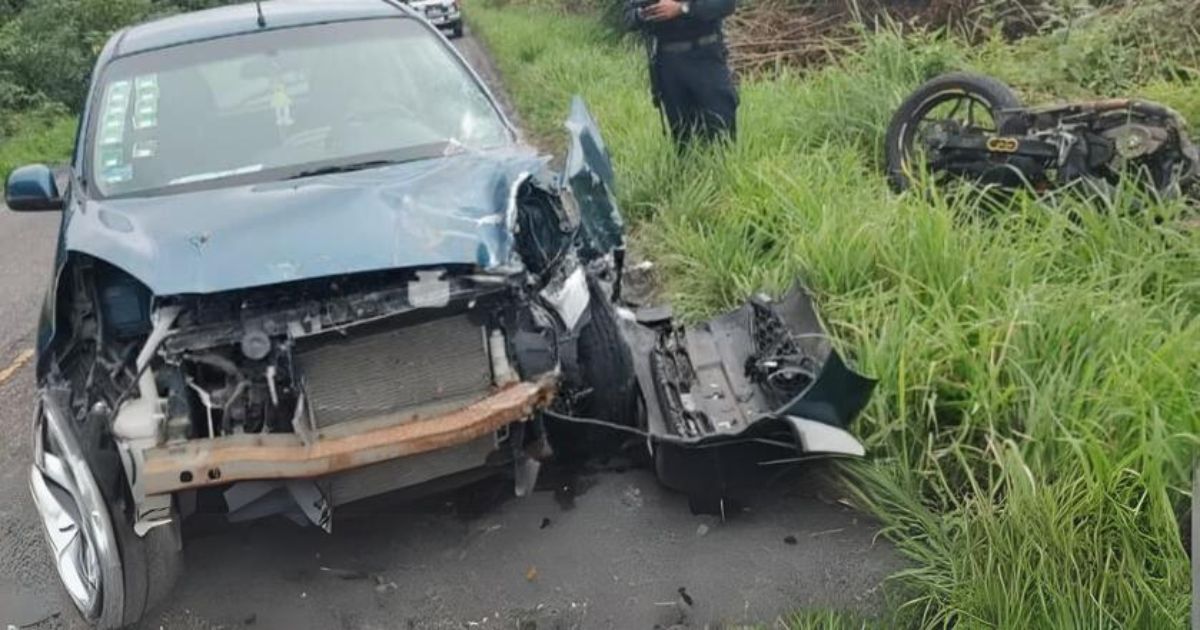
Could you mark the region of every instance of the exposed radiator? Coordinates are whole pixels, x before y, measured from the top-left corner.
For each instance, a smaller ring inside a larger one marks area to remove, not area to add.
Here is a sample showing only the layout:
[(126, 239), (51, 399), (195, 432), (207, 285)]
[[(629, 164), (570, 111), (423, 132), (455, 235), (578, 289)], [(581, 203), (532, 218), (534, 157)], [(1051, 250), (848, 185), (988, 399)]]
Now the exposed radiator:
[(486, 346), (484, 328), (471, 322), (466, 315), (457, 315), (412, 325), (323, 340), (310, 347), (298, 349), (295, 359), (304, 383), (310, 409), (318, 429), (349, 421), (380, 416), (397, 416), (400, 421), (410, 421), (423, 414), (453, 402), (466, 402), (487, 392), (492, 382), (490, 359)]

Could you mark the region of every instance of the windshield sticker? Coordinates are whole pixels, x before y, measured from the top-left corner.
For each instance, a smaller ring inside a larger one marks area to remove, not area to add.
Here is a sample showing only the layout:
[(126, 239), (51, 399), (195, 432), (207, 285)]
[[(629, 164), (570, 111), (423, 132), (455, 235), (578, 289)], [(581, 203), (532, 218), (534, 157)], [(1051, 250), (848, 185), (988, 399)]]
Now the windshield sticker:
[(102, 172), (102, 178), (106, 184), (117, 184), (130, 181), (133, 177), (133, 169), (132, 165), (127, 164), (104, 168)]
[(121, 119), (113, 119), (104, 121), (102, 130), (101, 141), (101, 145), (122, 145), (124, 134), (124, 121)]
[(116, 145), (105, 145), (100, 147), (99, 151), (100, 157), (100, 164), (102, 168), (109, 168), (119, 166), (124, 163), (124, 154), (123, 147)]
[(159, 92), (157, 74), (136, 76), (135, 81), (134, 114), (133, 123), (134, 129), (143, 129), (155, 127), (157, 123)]
[(109, 112), (116, 111), (125, 111), (127, 104), (130, 91), (130, 82), (127, 80), (119, 80), (112, 83), (109, 87), (109, 92), (106, 104)]
[(275, 124), (279, 127), (284, 127), (291, 126), (294, 122), (291, 112), (291, 107), (292, 99), (288, 94), (282, 81), (276, 81), (273, 86), (273, 92), (271, 98), (271, 105), (275, 113)]
[(131, 153), (132, 159), (141, 159), (153, 157), (157, 151), (157, 140), (150, 139), (139, 141), (134, 143)]
[(123, 144), (125, 117), (128, 110), (130, 91), (130, 81), (125, 80), (113, 82), (109, 87), (100, 125), (100, 145)]

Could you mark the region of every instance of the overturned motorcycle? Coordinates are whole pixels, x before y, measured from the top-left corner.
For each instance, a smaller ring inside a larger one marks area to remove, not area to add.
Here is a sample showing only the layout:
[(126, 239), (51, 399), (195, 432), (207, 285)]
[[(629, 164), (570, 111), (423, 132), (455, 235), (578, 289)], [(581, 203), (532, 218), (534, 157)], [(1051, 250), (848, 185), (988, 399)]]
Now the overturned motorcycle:
[(1161, 104), (1129, 99), (1115, 99), (1024, 108), (1012, 88), (990, 77), (965, 73), (950, 73), (927, 81), (903, 101), (892, 118), (886, 134), (886, 160), (890, 183), (897, 192), (908, 188), (917, 175), (928, 174), (939, 185), (956, 179), (1005, 188), (1028, 187), (1040, 193), (1082, 183), (1090, 193), (1109, 194), (1123, 177), (1137, 176), (1138, 186), (1164, 199), (1185, 195), (1200, 175), (1200, 153), (1187, 135), (1186, 122), (1178, 113)]

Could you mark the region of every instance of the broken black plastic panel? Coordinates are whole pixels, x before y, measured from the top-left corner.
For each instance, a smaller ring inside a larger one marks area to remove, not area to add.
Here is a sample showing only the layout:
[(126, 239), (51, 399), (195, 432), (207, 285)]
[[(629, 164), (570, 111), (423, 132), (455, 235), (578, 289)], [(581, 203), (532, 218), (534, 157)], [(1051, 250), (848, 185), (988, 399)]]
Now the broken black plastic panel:
[(777, 302), (756, 297), (735, 310), (693, 327), (679, 326), (663, 311), (644, 313), (623, 322), (623, 332), (633, 352), (635, 368), (644, 399), (646, 430), (652, 443), (657, 474), (664, 485), (690, 495), (694, 505), (714, 503), (761, 477), (762, 465), (818, 455), (862, 456), (863, 448), (846, 430), (868, 402), (876, 382), (851, 370), (830, 343), (807, 293), (798, 285)]

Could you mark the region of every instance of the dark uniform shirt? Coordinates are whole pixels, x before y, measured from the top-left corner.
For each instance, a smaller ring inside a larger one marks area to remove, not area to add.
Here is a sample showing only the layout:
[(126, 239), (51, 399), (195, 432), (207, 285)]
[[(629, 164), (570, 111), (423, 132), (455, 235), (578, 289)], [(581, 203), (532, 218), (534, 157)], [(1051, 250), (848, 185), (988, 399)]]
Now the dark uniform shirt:
[(695, 40), (707, 35), (720, 33), (723, 19), (733, 13), (735, 6), (735, 0), (693, 0), (690, 4), (689, 13), (670, 20), (657, 22), (641, 20), (636, 9), (628, 5), (625, 12), (625, 22), (631, 28), (641, 28), (661, 42), (670, 42)]
[(640, 30), (648, 36), (651, 89), (655, 103), (664, 115), (672, 137), (681, 149), (697, 137), (708, 140), (719, 138), (732, 139), (735, 135), (738, 98), (727, 62), (727, 51), (721, 37), (723, 19), (734, 12), (736, 0), (691, 0), (688, 12), (670, 20), (658, 21), (643, 20), (637, 8), (630, 4), (625, 5), (624, 19), (628, 28)]

